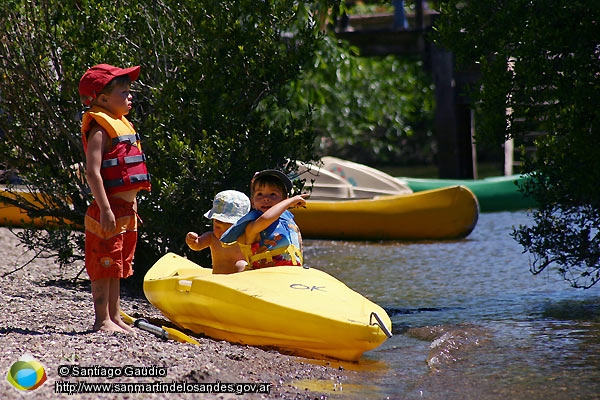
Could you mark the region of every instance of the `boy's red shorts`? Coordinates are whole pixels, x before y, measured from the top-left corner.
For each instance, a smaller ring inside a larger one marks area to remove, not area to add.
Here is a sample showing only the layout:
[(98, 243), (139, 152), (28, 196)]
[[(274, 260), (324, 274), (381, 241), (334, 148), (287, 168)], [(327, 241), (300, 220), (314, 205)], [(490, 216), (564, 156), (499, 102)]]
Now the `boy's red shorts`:
[(137, 239), (137, 215), (133, 208), (133, 204), (119, 198), (109, 197), (109, 202), (116, 219), (116, 229), (111, 232), (104, 231), (100, 224), (100, 210), (95, 200), (89, 207), (85, 217), (85, 262), (86, 270), (91, 281), (103, 278), (127, 278), (133, 274), (132, 263), (135, 251)]

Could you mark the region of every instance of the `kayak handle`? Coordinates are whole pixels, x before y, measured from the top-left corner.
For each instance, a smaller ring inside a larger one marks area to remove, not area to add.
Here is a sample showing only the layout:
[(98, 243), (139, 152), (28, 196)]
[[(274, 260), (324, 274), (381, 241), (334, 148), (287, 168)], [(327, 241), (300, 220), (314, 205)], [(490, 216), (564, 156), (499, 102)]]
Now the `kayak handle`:
[[(385, 325), (380, 317), (376, 312), (372, 312), (370, 316), (370, 325), (377, 325), (384, 333), (390, 339), (393, 335), (391, 331)], [(377, 321), (378, 322), (373, 323), (373, 316)]]
[(145, 330), (152, 333), (161, 338), (168, 341), (169, 337), (168, 332), (162, 328), (151, 324), (145, 319), (144, 318), (140, 318), (135, 320), (134, 325), (135, 326), (143, 330)]

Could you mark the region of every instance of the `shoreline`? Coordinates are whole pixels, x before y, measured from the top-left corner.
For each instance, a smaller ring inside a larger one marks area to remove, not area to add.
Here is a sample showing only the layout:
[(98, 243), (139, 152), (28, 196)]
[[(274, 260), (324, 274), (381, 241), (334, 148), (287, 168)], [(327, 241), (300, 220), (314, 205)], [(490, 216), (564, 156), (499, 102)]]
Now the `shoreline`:
[[(167, 395), (158, 393), (133, 394), (97, 393), (67, 395), (75, 399), (157, 398), (201, 398), (240, 399), (237, 389), (263, 389), (263, 393), (245, 394), (244, 398), (268, 399), (273, 398), (304, 399), (325, 399), (342, 395), (336, 392), (348, 377), (342, 361), (328, 360), (311, 360), (249, 346), (239, 345), (203, 337), (193, 336), (201, 345), (163, 340), (148, 332), (136, 328), (135, 334), (92, 332), (93, 308), (89, 283), (84, 272), (76, 283), (71, 282), (82, 266), (72, 266), (62, 272), (52, 259), (38, 259), (16, 272), (5, 275), (26, 263), (32, 257), (8, 228), (0, 228), (0, 247), (5, 258), (0, 268), (0, 298), (5, 310), (0, 316), (0, 366), (5, 374), (16, 361), (24, 355), (30, 355), (43, 365), (47, 375), (47, 382), (35, 391), (35, 399), (53, 399), (63, 396), (54, 391), (62, 390), (70, 384), (110, 383), (143, 384), (152, 390), (148, 385), (159, 382), (171, 384), (182, 383), (192, 390), (214, 390), (218, 381), (225, 392), (204, 394), (192, 393)], [(155, 323), (171, 326), (169, 321), (142, 296), (126, 293), (126, 284), (121, 285), (121, 307), (126, 313), (135, 317), (142, 316)], [(106, 377), (107, 371), (123, 371), (125, 366), (133, 366), (134, 376)], [(70, 371), (89, 371), (96, 367), (94, 376), (71, 373), (61, 376), (58, 371), (60, 366), (67, 366)], [(8, 393), (15, 389), (3, 378), (2, 391)], [(221, 385), (227, 384), (243, 384), (232, 389)], [(307, 386), (319, 389), (310, 390)]]

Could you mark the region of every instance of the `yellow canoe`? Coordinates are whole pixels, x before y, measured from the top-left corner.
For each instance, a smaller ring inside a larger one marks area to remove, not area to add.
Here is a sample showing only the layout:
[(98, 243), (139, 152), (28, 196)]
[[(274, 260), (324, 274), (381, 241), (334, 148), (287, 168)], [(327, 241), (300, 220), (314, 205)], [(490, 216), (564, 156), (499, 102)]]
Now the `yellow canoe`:
[(474, 229), (479, 215), (478, 201), (472, 191), (463, 186), (454, 186), (415, 193), (386, 196), (380, 196), (370, 199), (346, 200), (308, 200), (305, 208), (296, 208), (291, 210), (304, 238), (356, 240), (432, 240), (464, 238)]
[(220, 340), (255, 346), (273, 348), (296, 355), (315, 358), (329, 357), (342, 360), (357, 361), (363, 353), (379, 346), (391, 335), (391, 321), (385, 310), (348, 287), (338, 280), (322, 271), (294, 266), (277, 267), (246, 271), (229, 275), (213, 275), (211, 269), (202, 267), (174, 253), (168, 253), (158, 260), (145, 276), (143, 288), (147, 299), (175, 324), (182, 328)]
[(56, 218), (49, 217), (31, 218), (24, 209), (10, 203), (11, 200), (15, 200), (19, 197), (23, 198), (33, 206), (38, 208), (43, 209), (48, 207), (47, 203), (43, 198), (41, 194), (32, 192), (28, 189), (24, 187), (14, 188), (9, 192), (5, 187), (0, 186), (0, 226), (6, 226), (21, 227), (31, 225), (38, 227), (47, 226), (57, 222)]

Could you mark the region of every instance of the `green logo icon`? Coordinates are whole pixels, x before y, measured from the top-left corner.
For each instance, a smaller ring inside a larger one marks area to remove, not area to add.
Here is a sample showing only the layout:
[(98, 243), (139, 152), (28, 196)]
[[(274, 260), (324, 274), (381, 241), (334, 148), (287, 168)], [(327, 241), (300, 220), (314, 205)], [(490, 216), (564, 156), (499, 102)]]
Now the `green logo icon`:
[(30, 355), (23, 355), (19, 360), (13, 363), (8, 372), (7, 377), (8, 382), (12, 384), (16, 389), (24, 391), (32, 391), (36, 389), (46, 382), (47, 376), (43, 365)]

